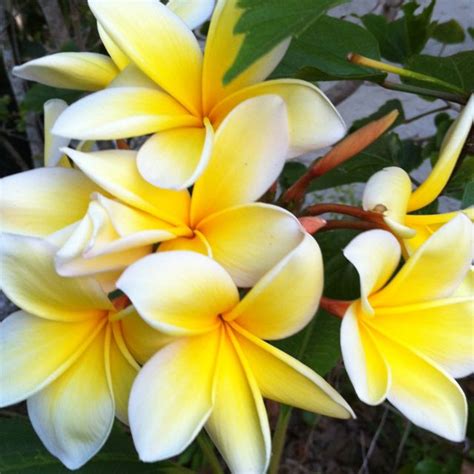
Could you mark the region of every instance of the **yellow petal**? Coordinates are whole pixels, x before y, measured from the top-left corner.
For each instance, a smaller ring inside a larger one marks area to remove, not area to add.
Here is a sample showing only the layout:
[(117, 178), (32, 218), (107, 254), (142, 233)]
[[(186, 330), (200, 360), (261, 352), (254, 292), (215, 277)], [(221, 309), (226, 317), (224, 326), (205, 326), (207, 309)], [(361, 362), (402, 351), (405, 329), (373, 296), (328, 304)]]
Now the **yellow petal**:
[(39, 82), (49, 86), (67, 89), (75, 89), (87, 91), (95, 91), (105, 88), (114, 78), (118, 72), (118, 70), (110, 58), (102, 54), (83, 52), (62, 52), (35, 59), (13, 69), (14, 75), (27, 80)]
[(183, 20), (186, 25), (191, 29), (193, 29), (199, 26), (209, 19), (210, 16), (214, 7), (214, 0), (195, 0), (190, 2), (189, 0), (169, 0), (166, 6), (174, 13)]
[(52, 135), (51, 130), (58, 117), (67, 107), (67, 103), (60, 99), (51, 99), (44, 103), (44, 166), (48, 167), (57, 166), (71, 167), (70, 166), (69, 162), (60, 149), (69, 144), (70, 139), (68, 138)]
[(120, 322), (111, 323), (111, 333), (108, 360), (113, 397), (114, 397), (116, 415), (119, 420), (128, 425), (128, 405), (131, 388), (140, 368), (128, 350), (123, 338)]
[(84, 153), (70, 149), (66, 149), (67, 154), (82, 171), (101, 187), (125, 203), (135, 207), (169, 223), (182, 226), (188, 222), (190, 200), (188, 192), (184, 190), (179, 192), (157, 188), (143, 179), (136, 168), (136, 152), (125, 150), (111, 150), (89, 153)]
[(97, 23), (97, 27), (100, 38), (105, 48), (112, 59), (115, 65), (121, 70), (125, 69), (130, 63), (130, 61), (121, 49), (117, 46), (99, 23)]
[(197, 253), (185, 251), (173, 251), (156, 253), (143, 258), (126, 269), (117, 283), (117, 287), (123, 291), (131, 300), (139, 314), (154, 328), (172, 335), (198, 334), (213, 330), (219, 323), (218, 315), (230, 310), (238, 301), (238, 292), (230, 276), (214, 261), (207, 257)]
[[(220, 348), (215, 384), (215, 400), (212, 412), (206, 424), (206, 430), (224, 458), (231, 471), (235, 473), (265, 473), (267, 468), (271, 452), (270, 439), (270, 433), (267, 416), (261, 395), (254, 377), (242, 351), (230, 328), (226, 328)], [(232, 413), (237, 415), (229, 423), (229, 417)]]
[(140, 173), (146, 181), (156, 186), (168, 189), (184, 189), (194, 184), (195, 180), (201, 175), (208, 163), (211, 156), (214, 132), (210, 122), (206, 119), (204, 128), (178, 128), (157, 133), (147, 140), (140, 149), (137, 156), (137, 165)]
[(237, 5), (239, 0), (218, 0), (217, 4), (212, 17), (207, 38), (205, 50), (203, 72), (203, 101), (205, 113), (209, 113), (214, 106), (228, 95), (244, 87), (263, 81), (273, 70), (284, 56), (289, 44), (289, 40), (284, 40), (269, 52), (259, 59), (227, 85), (223, 85), (224, 75), (234, 62), (243, 42), (244, 34), (235, 34), (234, 29), (243, 11)]
[(80, 355), (95, 336), (102, 326), (99, 320), (93, 319), (77, 323), (67, 323), (60, 321), (50, 321), (27, 313), (23, 311), (17, 311), (5, 319), (0, 325), (0, 353), (1, 357), (0, 384), (2, 388), (0, 392), (0, 406), (6, 406), (17, 403), (29, 397), (46, 386), (68, 368)]
[[(94, 200), (90, 204), (87, 214), (77, 226), (55, 255), (55, 266), (58, 273), (63, 276), (75, 276), (88, 275), (118, 270), (123, 268), (151, 252), (154, 240), (161, 237), (168, 238), (174, 235), (170, 233), (156, 230), (139, 232), (122, 237), (118, 234), (106, 209), (98, 202)], [(132, 212), (126, 213), (126, 217), (136, 217)]]
[(137, 313), (131, 305), (127, 314), (120, 322), (123, 338), (126, 345), (133, 357), (141, 364), (147, 362), (155, 353), (166, 345), (175, 340), (175, 338), (166, 334), (159, 332), (147, 324)]
[(98, 283), (91, 279), (81, 278), (75, 279), (63, 278), (56, 273), (53, 260), (56, 248), (46, 241), (38, 238), (3, 234), (0, 239), (1, 247), (1, 277), (2, 289), (5, 293), (16, 305), (33, 314), (49, 319), (63, 321), (78, 321), (103, 315), (104, 311), (112, 308), (111, 304)]
[(391, 383), (389, 370), (385, 361), (374, 342), (369, 329), (365, 326), (363, 321), (358, 321), (358, 317), (363, 317), (360, 313), (359, 305), (357, 303), (352, 305), (345, 314), (341, 326), (340, 341), (344, 364), (345, 368), (358, 397), (365, 403), (372, 405), (377, 405), (383, 402), (387, 396), (388, 391)]
[(278, 339), (294, 334), (305, 326), (315, 314), (323, 288), (323, 268), (321, 252), (317, 243), (310, 235), (306, 234), (299, 245), (267, 273), (261, 279), (232, 311), (222, 316), (226, 320), (234, 320), (237, 324), (258, 337), (264, 339)]
[(381, 208), (386, 208), (383, 212), (386, 222), (396, 234), (403, 238), (412, 238), (416, 232), (405, 224), (405, 217), (407, 210), (407, 204), (411, 194), (411, 181), (409, 176), (403, 169), (396, 167), (387, 167), (371, 176), (365, 187), (362, 200), (364, 210), (376, 211)]
[(303, 237), (303, 231), (296, 218), (288, 212), (278, 207), (261, 203), (254, 203), (233, 207), (212, 215), (205, 219), (199, 224), (198, 229), (205, 237), (212, 250), (212, 257), (226, 269), (239, 287), (251, 287), (266, 273), (280, 261), (300, 243)]
[(115, 43), (133, 63), (194, 114), (199, 115), (201, 108), (201, 92), (202, 54), (198, 43), (192, 31), (188, 29), (181, 19), (162, 4), (153, 0), (142, 0), (131, 4), (118, 0), (89, 0), (89, 5), (95, 16), (107, 33)]
[(133, 64), (129, 64), (119, 73), (109, 85), (108, 88), (127, 87), (140, 87), (148, 89), (153, 89), (164, 92), (160, 87), (141, 71), (137, 66)]
[(443, 189), (448, 181), (456, 164), (463, 147), (472, 127), (474, 120), (474, 95), (471, 96), (468, 102), (448, 131), (442, 143), (438, 159), (427, 179), (413, 192), (408, 203), (408, 211), (417, 210), (427, 205), (436, 199)]
[(82, 217), (87, 210), (90, 194), (98, 190), (97, 186), (82, 173), (76, 170), (60, 168), (41, 168), (9, 176), (0, 180), (0, 225), (2, 232), (39, 236), (45, 236), (73, 223)]
[(188, 126), (200, 126), (201, 122), (195, 117), (189, 114), (177, 101), (167, 94), (159, 90), (142, 87), (113, 87), (89, 95), (72, 104), (58, 119), (53, 128), (52, 132), (56, 135), (85, 140), (98, 140), (134, 137), (172, 128)]
[(255, 337), (235, 324), (232, 324), (235, 336), (249, 365), (252, 373), (263, 396), (281, 403), (317, 413), (344, 419), (354, 417), (353, 411), (340, 395), (320, 376), (300, 362), (271, 345)]
[(387, 336), (405, 346), (412, 348), (437, 364), (455, 378), (469, 376), (474, 371), (473, 344), (474, 316), (474, 296), (472, 295), (461, 297), (454, 297), (432, 301), (425, 303), (402, 306), (394, 308), (381, 308), (377, 310), (376, 317), (372, 319), (368, 323)]
[(114, 403), (107, 378), (104, 356), (105, 334), (105, 328), (66, 372), (40, 392), (28, 399), (28, 413), (32, 424), (36, 432), (48, 450), (70, 469), (78, 469), (96, 454), (106, 441), (112, 428), (114, 417)]
[(248, 98), (268, 94), (274, 94), (280, 96), (285, 102), (288, 114), (290, 141), (290, 148), (288, 154), (288, 159), (308, 152), (329, 146), (342, 138), (346, 132), (346, 126), (341, 116), (322, 91), (311, 83), (295, 79), (282, 79), (264, 82), (237, 91), (217, 104), (210, 114), (210, 118), (216, 127), (235, 106)]
[(360, 279), (362, 307), (366, 313), (373, 314), (373, 309), (369, 300), (370, 295), (374, 293), (384, 285), (389, 279), (397, 267), (401, 256), (401, 249), (399, 243), (391, 233), (378, 229), (365, 232), (354, 238), (346, 247), (343, 251), (345, 257), (353, 264), (357, 271)]
[(450, 296), (459, 285), (465, 276), (471, 263), (471, 222), (465, 215), (459, 214), (435, 233), (409, 258), (399, 272), (384, 289), (371, 297), (371, 303), (373, 307), (392, 306), (398, 306), (415, 303), (419, 303)]
[(395, 343), (379, 334), (377, 338), (377, 344), (390, 368), (391, 376), (391, 385), (387, 399), (412, 422), (417, 425), (449, 440), (459, 442), (464, 440), (465, 436), (467, 417), (467, 405), (464, 393), (456, 382), (441, 369), (415, 352), (401, 345)]
[(194, 237), (181, 237), (166, 241), (161, 243), (158, 248), (158, 252), (177, 250), (186, 250), (199, 253), (208, 256), (212, 258), (212, 251), (207, 241), (203, 235), (199, 232), (194, 231)]
[(282, 169), (288, 148), (288, 126), (286, 114), (286, 108), (282, 99), (273, 95), (254, 97), (238, 105), (227, 117), (217, 130), (211, 159), (206, 169), (196, 183), (193, 192), (191, 219), (193, 225), (197, 225), (203, 218), (213, 213), (235, 205), (244, 204), (257, 200), (271, 185), (277, 178)]
[(192, 442), (208, 418), (212, 409), (214, 396), (213, 391), (214, 377), (221, 330), (217, 330), (202, 336), (182, 338), (170, 344), (160, 351), (145, 364), (135, 381), (131, 392), (129, 410), (130, 425), (135, 445), (142, 461), (151, 462), (165, 459), (180, 453)]

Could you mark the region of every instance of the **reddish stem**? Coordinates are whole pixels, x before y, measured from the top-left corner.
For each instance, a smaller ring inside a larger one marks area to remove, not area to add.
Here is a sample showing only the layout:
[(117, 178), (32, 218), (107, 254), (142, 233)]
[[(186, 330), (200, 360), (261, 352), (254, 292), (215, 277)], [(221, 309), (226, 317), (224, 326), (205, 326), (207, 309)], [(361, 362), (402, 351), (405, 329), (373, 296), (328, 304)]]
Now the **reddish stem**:
[(326, 311), (341, 319), (343, 318), (348, 308), (352, 303), (352, 301), (334, 299), (322, 296), (320, 302), (320, 307)]
[(337, 229), (346, 229), (365, 230), (369, 230), (381, 228), (378, 225), (370, 222), (361, 221), (339, 220), (327, 220), (325, 226), (321, 227), (318, 231), (320, 232), (332, 230)]

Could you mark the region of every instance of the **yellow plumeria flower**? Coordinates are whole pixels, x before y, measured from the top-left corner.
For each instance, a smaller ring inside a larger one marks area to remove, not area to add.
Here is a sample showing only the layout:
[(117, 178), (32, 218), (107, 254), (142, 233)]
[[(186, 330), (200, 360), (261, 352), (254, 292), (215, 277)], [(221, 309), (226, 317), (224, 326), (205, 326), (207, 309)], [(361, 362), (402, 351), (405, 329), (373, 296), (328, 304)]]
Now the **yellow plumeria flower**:
[[(47, 236), (58, 231), (51, 239), (61, 247), (56, 259), (57, 269), (62, 275), (70, 276), (120, 270), (152, 251), (152, 244), (162, 242), (160, 250), (185, 249), (197, 251), (213, 257), (231, 274), (239, 287), (253, 286), (258, 279), (301, 242), (305, 233), (296, 218), (288, 212), (276, 206), (255, 202), (277, 178), (283, 166), (288, 144), (287, 123), (284, 101), (277, 96), (262, 96), (238, 105), (228, 116), (217, 131), (210, 163), (193, 188), (191, 196), (187, 190), (177, 191), (160, 189), (144, 181), (135, 166), (136, 151), (116, 150), (85, 153), (67, 149), (67, 153), (81, 171), (61, 169), (35, 170), (2, 179), (2, 227), (9, 232)], [(259, 132), (258, 125), (261, 121), (267, 124), (265, 130)]]
[(433, 234), (406, 262), (400, 271), (389, 281), (399, 262), (401, 251), (396, 238), (390, 233), (380, 230), (369, 231), (359, 235), (344, 249), (344, 255), (357, 268), (361, 283), (361, 298), (350, 306), (343, 318), (341, 329), (341, 347), (346, 370), (360, 399), (371, 405), (376, 405), (387, 399), (415, 424), (453, 441), (462, 441), (466, 435), (467, 405), (465, 396), (453, 377), (465, 377), (474, 371), (473, 333), (474, 327), (474, 294), (457, 296), (456, 291), (469, 268), (471, 260), (471, 222), (461, 213)]
[(150, 462), (168, 458), (183, 452), (204, 426), (233, 473), (265, 473), (271, 452), (269, 426), (262, 397), (337, 418), (350, 418), (354, 413), (339, 394), (311, 369), (261, 339), (277, 339), (291, 335), (306, 325), (316, 311), (322, 289), (322, 262), (320, 250), (312, 237), (307, 235), (299, 246), (261, 278), (240, 302), (239, 293), (230, 275), (212, 259), (195, 252), (181, 251), (164, 252), (147, 256), (126, 269), (117, 285), (131, 299), (140, 315), (153, 327), (178, 338), (150, 359), (141, 370), (132, 388), (129, 406), (129, 419), (135, 445), (142, 460)]
[[(243, 41), (243, 35), (234, 35), (234, 28), (243, 11), (237, 7), (237, 0), (220, 0), (212, 17), (204, 57), (192, 31), (172, 12), (157, 0), (138, 0), (126, 2), (119, 0), (90, 0), (89, 5), (108, 38), (109, 52), (118, 51), (135, 65), (129, 79), (126, 70), (105, 89), (81, 99), (62, 113), (52, 130), (56, 135), (81, 139), (114, 139), (153, 134), (140, 149), (136, 159), (139, 171), (146, 180), (159, 187), (178, 189), (189, 187), (203, 171), (211, 156), (214, 132), (233, 108), (245, 100), (269, 94), (277, 94), (286, 102), (290, 132), (290, 145), (287, 156), (292, 157), (333, 144), (345, 134), (345, 125), (335, 108), (321, 91), (310, 83), (293, 79), (262, 82), (273, 70), (285, 53), (290, 40), (283, 42), (228, 84), (223, 86), (222, 80), (225, 73), (232, 64)], [(65, 65), (59, 69), (62, 74), (75, 77), (77, 66)], [(265, 131), (266, 122), (256, 123), (256, 133)], [(30, 64), (24, 70), (36, 71), (37, 66)], [(54, 67), (54, 75), (58, 73), (58, 67)], [(139, 68), (141, 77), (135, 78)]]
[[(401, 238), (408, 253), (412, 253), (417, 248), (440, 227), (455, 216), (458, 212), (432, 215), (414, 215), (408, 213), (420, 209), (429, 204), (437, 198), (449, 180), (474, 121), (474, 94), (468, 102), (448, 131), (441, 147), (440, 155), (433, 169), (425, 181), (413, 193), (410, 177), (403, 169), (396, 167), (388, 167), (374, 174), (368, 181), (363, 194), (363, 209), (368, 210), (374, 210), (383, 209), (384, 219), (393, 232)], [(474, 221), (474, 208), (463, 210)]]
[(55, 250), (48, 242), (38, 238), (3, 234), (1, 238), (2, 261), (1, 282), (3, 291), (21, 309), (6, 318), (0, 325), (0, 406), (12, 405), (26, 399), (30, 418), (35, 430), (48, 450), (70, 469), (77, 469), (90, 459), (102, 446), (110, 434), (115, 414), (124, 424), (128, 422), (127, 408), (130, 389), (139, 367), (136, 361), (145, 362), (154, 352), (172, 339), (150, 328), (130, 307), (127, 317), (120, 321), (114, 321), (117, 312), (97, 282), (89, 278), (73, 279), (59, 277), (55, 271), (53, 261)]

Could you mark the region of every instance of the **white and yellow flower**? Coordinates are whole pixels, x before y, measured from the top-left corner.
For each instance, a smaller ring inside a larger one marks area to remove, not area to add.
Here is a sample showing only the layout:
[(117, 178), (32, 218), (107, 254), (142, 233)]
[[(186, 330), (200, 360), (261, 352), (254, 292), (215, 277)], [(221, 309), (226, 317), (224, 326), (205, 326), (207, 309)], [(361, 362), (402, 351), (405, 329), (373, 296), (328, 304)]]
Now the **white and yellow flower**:
[(390, 280), (399, 263), (401, 251), (398, 241), (391, 233), (380, 230), (372, 230), (359, 235), (345, 248), (344, 255), (357, 268), (361, 283), (361, 299), (353, 303), (344, 315), (341, 328), (341, 346), (346, 369), (359, 398), (370, 405), (376, 405), (387, 399), (415, 424), (453, 441), (462, 441), (466, 435), (467, 407), (465, 396), (453, 377), (465, 377), (474, 371), (474, 347), (473, 342), (474, 320), (474, 297), (473, 293), (461, 295), (458, 290), (468, 271), (472, 257), (471, 244), (471, 221), (461, 213), (438, 230), (413, 253), (398, 273)]
[(3, 234), (1, 238), (1, 289), (21, 309), (6, 318), (0, 325), (0, 406), (12, 405), (26, 399), (30, 418), (35, 430), (48, 450), (70, 469), (77, 469), (95, 455), (108, 438), (115, 416), (124, 422), (128, 422), (127, 406), (131, 385), (139, 369), (137, 361), (144, 363), (156, 350), (173, 339), (152, 329), (130, 308), (126, 309), (127, 316), (122, 320), (115, 320), (120, 316), (97, 282), (88, 278), (74, 279), (59, 277), (54, 268), (53, 260), (55, 249), (46, 241), (38, 238)]
[[(129, 2), (118, 0), (90, 0), (89, 4), (99, 23), (102, 38), (110, 54), (121, 67), (131, 63), (119, 76), (112, 60), (103, 56), (95, 62), (89, 57), (77, 63), (68, 57), (51, 56), (28, 63), (15, 71), (23, 77), (40, 79), (44, 82), (60, 79), (65, 83), (71, 78), (71, 87), (77, 87), (75, 79), (83, 75), (88, 79), (102, 76), (93, 72), (100, 68), (103, 73), (103, 83), (94, 85), (99, 91), (80, 100), (63, 112), (54, 127), (53, 132), (60, 136), (95, 140), (125, 138), (149, 134), (153, 134), (137, 154), (137, 165), (143, 177), (152, 184), (165, 188), (182, 189), (193, 184), (203, 171), (210, 158), (213, 145), (213, 133), (236, 106), (246, 100), (269, 94), (279, 95), (286, 103), (290, 134), (290, 145), (287, 156), (294, 157), (306, 152), (331, 145), (345, 134), (345, 126), (340, 116), (325, 95), (311, 83), (293, 79), (262, 82), (273, 70), (285, 53), (290, 40), (285, 40), (228, 84), (223, 84), (224, 74), (233, 62), (243, 41), (243, 35), (234, 35), (234, 28), (243, 11), (237, 7), (237, 0), (219, 0), (212, 17), (204, 57), (193, 33), (177, 15), (157, 0), (136, 0)], [(256, 124), (256, 132), (263, 132), (267, 124), (263, 122)], [(84, 61), (93, 65), (93, 70), (87, 70)], [(41, 60), (47, 65), (40, 67)]]
[(322, 262), (320, 250), (313, 238), (307, 235), (296, 248), (260, 279), (240, 302), (239, 293), (230, 275), (212, 259), (195, 252), (173, 251), (149, 255), (126, 269), (117, 285), (132, 301), (140, 315), (155, 329), (178, 338), (150, 359), (141, 370), (133, 386), (129, 406), (129, 417), (133, 438), (141, 459), (150, 462), (168, 458), (178, 454), (186, 448), (204, 426), (234, 473), (265, 473), (271, 452), (269, 426), (262, 397), (338, 418), (351, 418), (352, 411), (345, 401), (318, 375), (295, 359), (262, 340), (284, 338), (303, 328), (316, 312), (322, 289)]
[[(49, 236), (61, 249), (56, 257), (57, 269), (62, 275), (73, 276), (119, 270), (152, 251), (152, 244), (162, 242), (158, 250), (187, 249), (197, 251), (213, 257), (231, 274), (238, 286), (245, 287), (253, 286), (258, 279), (301, 242), (304, 237), (304, 231), (295, 217), (279, 207), (255, 202), (274, 182), (282, 169), (288, 144), (287, 123), (284, 101), (280, 97), (268, 95), (238, 104), (217, 130), (209, 165), (196, 183), (192, 192), (164, 190), (151, 185), (140, 176), (135, 165), (136, 151), (115, 150), (86, 153), (68, 149), (67, 153), (79, 170), (54, 168), (35, 170), (2, 179), (2, 226), (6, 231), (30, 235)], [(258, 123), (266, 122), (266, 130), (258, 131)]]
[[(431, 235), (444, 224), (453, 218), (458, 212), (430, 215), (417, 215), (409, 213), (422, 208), (434, 201), (446, 185), (453, 171), (474, 121), (474, 94), (449, 129), (442, 144), (439, 157), (429, 176), (416, 190), (412, 191), (412, 184), (409, 176), (403, 169), (396, 167), (388, 167), (374, 174), (368, 181), (363, 194), (363, 209), (368, 210), (382, 210), (386, 224), (390, 227), (393, 232), (402, 239), (407, 253), (411, 254)], [(470, 208), (462, 211), (474, 221), (474, 208)]]

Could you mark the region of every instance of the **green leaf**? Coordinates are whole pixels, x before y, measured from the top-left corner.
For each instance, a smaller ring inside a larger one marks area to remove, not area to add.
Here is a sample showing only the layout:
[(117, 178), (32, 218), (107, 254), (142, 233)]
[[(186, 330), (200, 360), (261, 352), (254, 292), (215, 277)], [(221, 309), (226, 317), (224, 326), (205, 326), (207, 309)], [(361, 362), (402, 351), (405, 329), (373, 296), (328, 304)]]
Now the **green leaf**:
[[(459, 88), (463, 89), (467, 95), (474, 91), (474, 50), (459, 52), (451, 56), (443, 57), (424, 55), (416, 55), (410, 58), (406, 65), (407, 69), (432, 76)], [(402, 78), (402, 81), (414, 85), (426, 87), (426, 83), (408, 78)], [(450, 89), (440, 86), (439, 89), (450, 91)]]
[(463, 194), (464, 195), (466, 184), (474, 180), (474, 155), (466, 155), (463, 160), (460, 166), (455, 170), (448, 183), (444, 190), (443, 194), (460, 200), (464, 198)]
[(375, 112), (368, 116), (354, 121), (350, 129), (350, 133), (362, 127), (367, 124), (384, 116), (390, 112), (394, 110), (398, 110), (399, 114), (397, 118), (392, 127), (395, 127), (403, 123), (405, 119), (405, 115), (404, 111), (403, 106), (400, 100), (396, 99), (391, 99), (384, 104)]
[(472, 38), (474, 39), (474, 27), (468, 27), (467, 30), (469, 34), (471, 37)]
[(471, 206), (474, 206), (474, 181), (470, 181), (465, 187), (462, 199), (461, 208), (465, 209)]
[(328, 9), (346, 0), (239, 0), (238, 6), (245, 10), (237, 22), (234, 32), (238, 34), (245, 34), (244, 40), (233, 65), (229, 68), (224, 77), (224, 85), (236, 77), (263, 55), (287, 38), (301, 34), (323, 14)]
[(284, 189), (288, 188), (293, 184), (306, 172), (307, 168), (305, 165), (299, 162), (294, 162), (290, 161), (285, 164), (282, 172), (279, 179), (280, 183)]
[[(49, 454), (40, 441), (26, 417), (16, 416), (12, 417), (2, 417), (0, 425), (0, 444), (2, 448), (0, 456), (0, 472), (4, 474), (8, 473), (15, 474), (57, 474), (69, 472), (56, 458)], [(83, 467), (75, 472), (87, 474), (102, 474), (110, 471), (116, 474), (140, 473), (173, 474), (188, 474), (193, 472), (174, 463), (168, 462), (163, 462), (152, 464), (147, 464), (140, 462), (134, 449), (132, 440), (122, 425), (116, 424), (107, 442), (98, 454), (88, 463)]]
[(309, 27), (304, 33), (293, 39), (288, 51), (277, 69), (273, 73), (272, 77), (296, 77), (311, 81), (316, 81), (342, 79), (364, 79), (381, 80), (386, 76), (370, 68), (366, 68), (350, 63), (347, 59), (347, 55), (353, 51), (373, 59), (380, 59), (380, 53), (377, 41), (373, 35), (361, 26), (353, 23), (324, 15)]
[(444, 44), (451, 44), (462, 43), (465, 39), (465, 34), (463, 29), (461, 25), (456, 20), (452, 19), (446, 22), (437, 24), (432, 33), (432, 37), (438, 41)]
[(71, 90), (60, 89), (47, 86), (40, 84), (34, 84), (29, 88), (21, 105), (21, 110), (24, 112), (30, 112), (43, 113), (43, 106), (45, 102), (53, 98), (61, 99), (70, 104), (78, 99), (82, 94), (82, 92)]
[(435, 24), (431, 23), (431, 16), (436, 0), (432, 0), (428, 6), (416, 16), (415, 12), (419, 6), (417, 2), (408, 2), (402, 6), (403, 14), (402, 18), (389, 22), (384, 16), (372, 14), (365, 15), (361, 18), (364, 25), (376, 38), (379, 43), (382, 56), (388, 60), (403, 64), (410, 56), (421, 52), (432, 33)]

